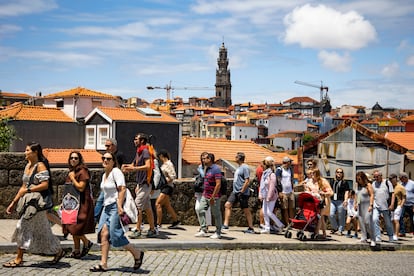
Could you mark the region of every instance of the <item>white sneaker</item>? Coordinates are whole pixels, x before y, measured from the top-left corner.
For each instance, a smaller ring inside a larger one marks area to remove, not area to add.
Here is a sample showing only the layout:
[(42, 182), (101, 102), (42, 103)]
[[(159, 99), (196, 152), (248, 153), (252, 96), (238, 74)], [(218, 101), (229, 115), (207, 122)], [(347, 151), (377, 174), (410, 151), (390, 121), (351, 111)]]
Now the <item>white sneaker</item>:
[(209, 237), (212, 239), (221, 239), (221, 234), (215, 233), (211, 236)]
[[(392, 238), (394, 242), (395, 241), (398, 241), (398, 239), (397, 235), (394, 234)], [(390, 238), (390, 240), (391, 240), (391, 239)]]
[(376, 245), (375, 241), (371, 241), (370, 245), (371, 247), (375, 247)]
[(260, 232), (260, 234), (270, 234), (270, 230), (268, 229), (262, 229)]
[(200, 230), (199, 232), (195, 234), (195, 237), (205, 237), (209, 235), (203, 230)]

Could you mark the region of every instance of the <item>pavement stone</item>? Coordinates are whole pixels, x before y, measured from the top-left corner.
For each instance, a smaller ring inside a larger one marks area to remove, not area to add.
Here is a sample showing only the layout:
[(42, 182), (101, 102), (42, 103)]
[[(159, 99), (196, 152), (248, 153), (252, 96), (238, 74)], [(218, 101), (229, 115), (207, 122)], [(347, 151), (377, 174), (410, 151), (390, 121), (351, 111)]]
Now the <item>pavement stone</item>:
[[(378, 251), (383, 250), (391, 251), (404, 250), (414, 250), (414, 239), (411, 235), (401, 239), (395, 243), (382, 242), (375, 248), (371, 248), (368, 243), (359, 244), (358, 239), (348, 238), (345, 236), (334, 235), (328, 236), (328, 240), (313, 240), (301, 241), (296, 238), (296, 229), (291, 230), (293, 234), (292, 238), (288, 239), (282, 234), (260, 234), (258, 228), (256, 228), (256, 234), (246, 234), (242, 232), (245, 228), (239, 227), (230, 227), (230, 229), (222, 234), (222, 239), (214, 240), (207, 237), (194, 237), (198, 230), (198, 226), (180, 225), (174, 229), (161, 228), (159, 237), (151, 238), (129, 239), (130, 242), (139, 249), (148, 250), (184, 250), (207, 249), (233, 250), (236, 249), (267, 249), (290, 250), (374, 250)], [(18, 220), (4, 219), (0, 221), (0, 253), (16, 253), (16, 244), (10, 241), (11, 236)], [(64, 241), (60, 226), (55, 225), (51, 228), (55, 234), (60, 237), (62, 246), (67, 249), (71, 249), (73, 244), (71, 237)], [(92, 250), (99, 251), (99, 246), (96, 242), (97, 238), (96, 234), (90, 234), (86, 236), (94, 243)], [(213, 235), (214, 225), (209, 234)], [(384, 240), (389, 239), (385, 235)]]

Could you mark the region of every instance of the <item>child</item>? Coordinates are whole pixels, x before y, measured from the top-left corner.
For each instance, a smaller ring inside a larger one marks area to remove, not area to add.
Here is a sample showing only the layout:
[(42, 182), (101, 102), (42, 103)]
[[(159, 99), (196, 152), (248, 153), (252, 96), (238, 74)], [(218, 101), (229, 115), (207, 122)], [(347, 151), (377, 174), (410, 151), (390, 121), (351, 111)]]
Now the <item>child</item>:
[[(347, 201), (347, 212), (346, 227), (347, 233), (346, 237), (351, 238), (351, 237), (356, 238), (358, 238), (357, 230), (357, 226), (358, 220), (357, 222), (356, 198), (355, 191), (351, 189), (350, 194), (350, 195)], [(351, 236), (351, 225), (352, 225), (355, 232), (354, 236)]]

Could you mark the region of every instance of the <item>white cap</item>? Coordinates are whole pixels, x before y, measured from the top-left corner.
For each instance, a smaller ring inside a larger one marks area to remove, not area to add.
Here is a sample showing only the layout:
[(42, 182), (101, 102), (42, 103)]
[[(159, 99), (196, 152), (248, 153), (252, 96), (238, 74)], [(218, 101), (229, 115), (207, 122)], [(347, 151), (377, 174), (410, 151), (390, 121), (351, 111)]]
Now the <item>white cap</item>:
[(283, 156), (282, 162), (285, 163), (290, 162), (293, 160), (291, 159), (287, 156), (285, 156), (284, 158)]

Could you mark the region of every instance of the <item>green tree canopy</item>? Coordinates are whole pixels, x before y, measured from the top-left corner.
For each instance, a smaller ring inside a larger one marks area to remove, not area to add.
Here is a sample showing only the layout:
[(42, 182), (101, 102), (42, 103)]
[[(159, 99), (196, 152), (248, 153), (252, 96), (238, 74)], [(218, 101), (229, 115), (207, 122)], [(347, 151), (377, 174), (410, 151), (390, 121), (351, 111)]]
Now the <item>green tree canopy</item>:
[(5, 152), (9, 151), (10, 146), (13, 140), (17, 139), (19, 137), (17, 137), (15, 129), (7, 123), (10, 121), (6, 118), (2, 118), (0, 122), (0, 152)]

